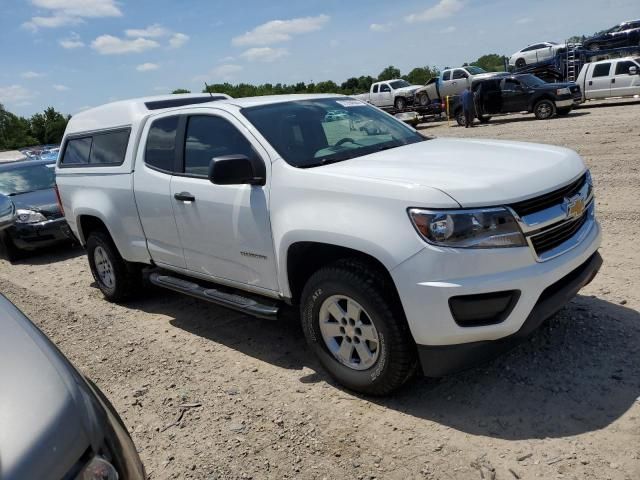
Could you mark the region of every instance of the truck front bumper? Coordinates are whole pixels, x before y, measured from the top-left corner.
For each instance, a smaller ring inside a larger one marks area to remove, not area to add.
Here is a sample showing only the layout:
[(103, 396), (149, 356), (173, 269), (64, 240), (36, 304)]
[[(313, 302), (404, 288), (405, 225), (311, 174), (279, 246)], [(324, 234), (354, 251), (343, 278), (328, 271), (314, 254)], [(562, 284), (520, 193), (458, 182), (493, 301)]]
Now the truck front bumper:
[[(428, 247), (391, 271), (418, 351), (423, 371), (428, 376), (441, 376), (476, 365), (515, 345), (566, 304), (579, 290), (593, 279), (603, 261), (597, 252), (601, 237), (600, 226), (595, 220), (593, 226), (578, 247), (546, 262), (537, 262), (530, 248), (513, 248), (474, 250)], [(451, 299), (464, 299), (459, 304)]]

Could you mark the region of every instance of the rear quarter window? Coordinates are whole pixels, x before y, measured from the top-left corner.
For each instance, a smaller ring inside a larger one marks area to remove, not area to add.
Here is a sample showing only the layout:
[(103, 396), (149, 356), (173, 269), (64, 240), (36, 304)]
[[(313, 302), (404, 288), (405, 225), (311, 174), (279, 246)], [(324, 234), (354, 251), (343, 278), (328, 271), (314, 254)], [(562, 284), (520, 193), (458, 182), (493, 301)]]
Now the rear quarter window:
[(148, 134), (144, 160), (147, 165), (153, 168), (172, 173), (175, 169), (176, 149), (176, 137), (180, 116), (173, 116), (157, 119), (152, 123)]

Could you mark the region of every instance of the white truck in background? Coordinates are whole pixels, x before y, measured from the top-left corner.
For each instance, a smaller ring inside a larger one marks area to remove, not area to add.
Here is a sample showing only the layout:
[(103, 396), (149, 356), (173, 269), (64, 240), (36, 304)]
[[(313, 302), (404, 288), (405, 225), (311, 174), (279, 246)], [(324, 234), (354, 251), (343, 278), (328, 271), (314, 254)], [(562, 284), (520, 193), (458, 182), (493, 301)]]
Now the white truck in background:
[(119, 303), (140, 292), (144, 277), (155, 285), (262, 318), (275, 320), (288, 305), (299, 309), (303, 333), (320, 362), (337, 381), (353, 391), (381, 395), (398, 388), (420, 369), (427, 376), (440, 376), (475, 365), (522, 340), (559, 309), (596, 275), (602, 261), (598, 253), (601, 231), (595, 216), (592, 179), (579, 154), (556, 146), (478, 139), (429, 139), (380, 110), (357, 99), (334, 95), (293, 95), (232, 99), (222, 95), (176, 95), (116, 102), (84, 111), (69, 120), (55, 174), (66, 220), (86, 251), (93, 278), (107, 300)]
[(640, 58), (628, 57), (623, 58), (609, 59), (584, 64), (580, 72), (576, 82), (580, 87), (584, 101), (588, 100), (603, 99), (614, 97), (624, 97), (640, 95)]
[(404, 110), (408, 106), (413, 105), (415, 100), (415, 92), (423, 86), (419, 85), (412, 85), (404, 79), (393, 79), (392, 80), (376, 82), (371, 85), (370, 92), (358, 95), (354, 95), (354, 97), (380, 108), (393, 108), (400, 111)]

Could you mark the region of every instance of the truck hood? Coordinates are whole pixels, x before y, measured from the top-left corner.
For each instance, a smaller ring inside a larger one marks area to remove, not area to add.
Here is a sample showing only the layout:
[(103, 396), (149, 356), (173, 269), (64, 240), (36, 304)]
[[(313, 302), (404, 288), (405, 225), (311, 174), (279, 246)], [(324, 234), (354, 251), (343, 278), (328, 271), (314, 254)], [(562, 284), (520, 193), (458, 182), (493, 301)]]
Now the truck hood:
[(516, 202), (552, 191), (570, 182), (584, 172), (585, 168), (583, 161), (577, 153), (569, 149), (547, 145), (509, 141), (441, 138), (392, 149), (318, 168), (328, 174), (390, 181), (408, 185), (420, 185), (437, 189), (449, 195), (463, 207), (492, 206)]
[(394, 91), (397, 93), (405, 93), (409, 94), (413, 93), (419, 89), (422, 88), (422, 85), (410, 85), (412, 86), (400, 88)]

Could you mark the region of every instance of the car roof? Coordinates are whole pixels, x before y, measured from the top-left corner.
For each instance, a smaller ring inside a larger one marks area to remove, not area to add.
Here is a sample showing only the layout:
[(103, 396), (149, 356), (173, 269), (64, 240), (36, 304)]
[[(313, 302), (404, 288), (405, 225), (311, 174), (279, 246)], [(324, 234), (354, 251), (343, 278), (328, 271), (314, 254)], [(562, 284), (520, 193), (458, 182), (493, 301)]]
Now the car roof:
[(35, 160), (26, 159), (10, 162), (4, 163), (0, 163), (0, 171), (6, 171), (27, 166), (35, 166), (51, 164), (55, 164), (57, 160)]
[(213, 94), (186, 94), (145, 97), (108, 103), (97, 107), (85, 110), (71, 117), (64, 135), (70, 135), (131, 125), (151, 115), (168, 111), (177, 111), (181, 108), (194, 107), (210, 107), (226, 105), (232, 105), (239, 108), (243, 108), (292, 101), (300, 101), (327, 98), (334, 98), (343, 96), (335, 94), (299, 94), (260, 96), (234, 99), (224, 94), (211, 93)]

